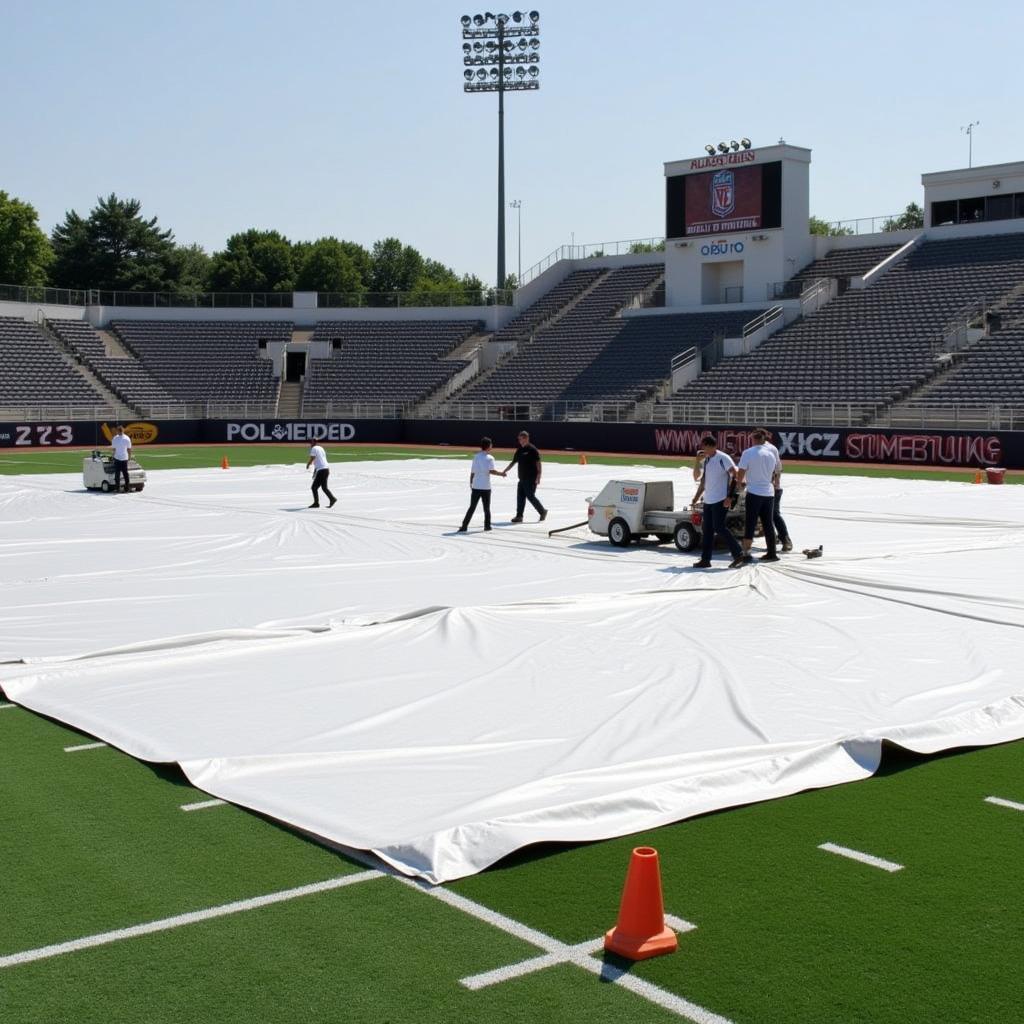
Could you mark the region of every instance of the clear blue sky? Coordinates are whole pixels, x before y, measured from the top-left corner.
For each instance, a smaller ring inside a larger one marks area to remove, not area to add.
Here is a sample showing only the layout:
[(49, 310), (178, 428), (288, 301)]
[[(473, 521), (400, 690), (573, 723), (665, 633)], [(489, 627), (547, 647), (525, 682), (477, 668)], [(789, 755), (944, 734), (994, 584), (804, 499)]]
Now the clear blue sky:
[[(0, 67), (0, 188), (35, 204), (46, 231), (71, 208), (86, 214), (101, 193), (135, 197), (183, 242), (218, 249), (230, 233), (252, 227), (277, 228), (294, 240), (332, 234), (362, 243), (393, 235), (456, 268), (493, 280), (496, 212), (496, 96), (463, 94), (459, 16), (479, 9), (431, 2), (374, 4), (296, 0), (288, 5), (257, 0), (94, 0), (85, 3), (1, 0), (4, 54)], [(850, 5), (656, 0), (641, 3), (540, 2), (542, 71), (540, 92), (509, 95), (506, 104), (507, 198), (522, 198), (524, 268), (575, 235), (577, 243), (660, 235), (664, 231), (662, 162), (702, 153), (704, 142), (748, 136), (759, 146), (784, 139), (812, 149), (811, 210), (828, 220), (890, 213), (921, 197), (920, 173), (967, 165), (967, 141), (959, 127), (977, 119), (975, 164), (1023, 160), (1021, 48), (1024, 20), (1020, 2), (862, 2)], [(508, 269), (516, 270), (516, 217), (509, 211)]]

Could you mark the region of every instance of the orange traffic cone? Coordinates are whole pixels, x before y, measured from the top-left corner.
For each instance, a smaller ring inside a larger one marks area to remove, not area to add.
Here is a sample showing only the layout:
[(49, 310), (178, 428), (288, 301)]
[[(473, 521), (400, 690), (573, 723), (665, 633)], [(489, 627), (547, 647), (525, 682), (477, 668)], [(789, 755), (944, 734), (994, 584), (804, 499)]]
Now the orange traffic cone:
[(221, 468), (225, 470), (229, 468), (229, 463), (226, 455), (222, 457)]
[(980, 484), (984, 483), (985, 479), (982, 469), (978, 469), (975, 474), (973, 481), (974, 484)]
[(640, 960), (675, 951), (678, 945), (677, 935), (665, 925), (658, 853), (651, 847), (634, 848), (628, 870), (616, 926), (605, 934), (604, 949), (632, 960)]
[(579, 457), (579, 465), (587, 465), (587, 457), (585, 453), (581, 453)]

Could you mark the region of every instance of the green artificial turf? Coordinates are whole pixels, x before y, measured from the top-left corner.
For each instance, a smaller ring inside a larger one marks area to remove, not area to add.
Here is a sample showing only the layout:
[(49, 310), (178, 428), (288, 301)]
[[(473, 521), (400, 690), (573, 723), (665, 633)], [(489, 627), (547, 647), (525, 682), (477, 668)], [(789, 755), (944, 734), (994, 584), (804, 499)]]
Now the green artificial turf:
[[(593, 939), (613, 925), (630, 850), (652, 844), (660, 853), (666, 909), (699, 926), (681, 937), (678, 953), (630, 966), (629, 972), (740, 1024), (891, 1024), (919, 1021), (987, 1022), (1019, 1020), (1024, 932), (1024, 814), (984, 803), (989, 794), (1024, 802), (1024, 742), (927, 758), (889, 751), (876, 778), (727, 811), (632, 836), (580, 846), (547, 845), (522, 851), (479, 875), (451, 884), (455, 892), (568, 943)], [(458, 979), (534, 957), (539, 949), (389, 878), (381, 878), (286, 903), (0, 970), (0, 1019), (13, 1022), (338, 1021), (442, 1022), (607, 1019), (650, 1022), (679, 1019), (641, 998), (566, 964), (473, 992)], [(84, 741), (79, 733), (20, 709), (0, 711), (0, 955), (362, 871), (364, 866), (231, 805), (185, 814), (179, 804), (204, 799), (175, 770), (144, 765), (111, 748), (64, 754), (63, 747)], [(827, 840), (905, 864), (895, 875), (820, 851)]]

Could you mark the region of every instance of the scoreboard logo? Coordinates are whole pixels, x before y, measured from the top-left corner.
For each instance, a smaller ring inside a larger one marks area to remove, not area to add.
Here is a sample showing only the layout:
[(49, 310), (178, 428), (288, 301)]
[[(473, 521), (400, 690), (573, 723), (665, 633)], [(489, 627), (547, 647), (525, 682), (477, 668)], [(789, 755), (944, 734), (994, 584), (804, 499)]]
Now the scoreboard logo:
[(723, 170), (713, 174), (711, 182), (711, 211), (715, 216), (722, 218), (726, 217), (734, 211), (736, 204), (736, 195), (734, 173), (730, 170)]

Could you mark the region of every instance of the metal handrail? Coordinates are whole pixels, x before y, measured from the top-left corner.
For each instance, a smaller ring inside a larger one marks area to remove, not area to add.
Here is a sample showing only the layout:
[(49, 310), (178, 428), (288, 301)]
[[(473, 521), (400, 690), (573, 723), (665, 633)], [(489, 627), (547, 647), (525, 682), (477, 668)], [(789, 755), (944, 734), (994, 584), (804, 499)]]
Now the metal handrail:
[[(906, 211), (901, 211), (900, 213), (826, 222), (830, 231), (836, 234), (850, 235), (871, 234), (888, 232), (906, 229), (898, 228), (886, 228), (884, 224), (895, 221)], [(862, 224), (867, 226), (862, 228)]]
[(774, 306), (749, 322), (743, 327), (742, 338), (745, 340), (762, 328), (766, 328), (785, 314), (782, 306)]
[[(799, 298), (801, 315), (806, 315), (806, 307), (812, 302), (818, 299), (823, 291), (831, 292), (831, 278), (819, 278), (801, 292)], [(820, 301), (815, 309), (815, 312), (822, 307)]]
[(43, 286), (27, 286), (0, 284), (0, 301), (7, 301), (49, 305), (58, 305), (85, 306), (88, 294), (85, 290), (75, 289), (54, 288)]
[(596, 243), (562, 245), (527, 269), (518, 283), (520, 287), (537, 277), (560, 260), (576, 260), (596, 257), (629, 254), (631, 246), (646, 245), (654, 247), (654, 252), (637, 254), (654, 256), (658, 252), (663, 250), (666, 241), (665, 236), (647, 237)]
[(932, 346), (932, 352), (952, 351), (954, 347), (961, 347), (961, 345), (954, 346), (953, 342), (958, 339), (962, 342), (965, 338), (965, 332), (969, 327), (971, 321), (979, 317), (983, 317), (986, 310), (991, 304), (990, 300), (983, 296), (967, 303), (960, 307), (947, 321), (943, 327), (940, 337)]
[[(162, 309), (179, 308), (223, 309), (294, 309), (294, 292), (160, 292), (93, 289), (62, 289), (37, 286), (0, 285), (0, 300), (44, 305), (101, 306)], [(514, 305), (515, 289), (456, 289), (435, 293), (427, 291), (355, 292), (349, 293), (317, 292), (317, 308), (431, 308), (444, 307)]]
[(515, 289), (459, 289), (439, 292), (419, 291), (404, 292), (400, 291), (380, 292), (317, 292), (317, 308), (428, 308), (487, 307), (514, 304)]

